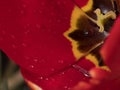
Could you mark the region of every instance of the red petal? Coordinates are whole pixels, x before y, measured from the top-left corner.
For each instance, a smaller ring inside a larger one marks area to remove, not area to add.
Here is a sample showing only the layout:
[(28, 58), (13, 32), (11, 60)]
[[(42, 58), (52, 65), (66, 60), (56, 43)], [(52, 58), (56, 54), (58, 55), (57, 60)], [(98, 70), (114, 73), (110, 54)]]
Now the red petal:
[[(22, 69), (23, 76), (27, 79), (38, 85), (44, 89), (42, 90), (68, 90), (76, 85), (78, 82), (83, 81), (87, 81), (91, 78), (88, 77), (85, 77), (81, 72), (71, 67), (55, 74), (45, 78), (35, 74), (27, 71), (24, 69)], [(85, 69), (88, 70), (93, 67), (95, 66), (90, 62), (87, 60), (84, 59), (77, 64), (81, 66)]]
[(74, 5), (72, 1), (68, 0), (51, 0), (53, 1), (47, 0), (18, 0), (11, 0), (13, 1), (7, 0), (0, 0), (0, 12), (1, 10), (0, 19), (0, 48), (13, 60), (19, 65), (24, 68), (39, 75), (47, 75), (52, 73), (54, 73), (50, 70), (55, 69), (55, 71), (59, 70), (75, 62), (75, 59), (72, 52), (70, 42), (64, 37), (63, 33), (70, 28), (70, 19), (72, 11), (74, 7)]
[[(39, 82), (37, 78), (41, 76), (45, 77), (50, 75), (73, 64), (76, 60), (74, 56), (73, 55), (70, 42), (64, 37), (63, 33), (70, 28), (70, 20), (72, 12), (74, 7), (74, 3), (70, 0), (18, 0), (11, 0), (13, 1), (7, 0), (0, 0), (0, 13), (1, 11), (0, 18), (0, 48), (13, 60), (23, 69), (23, 73), (26, 78), (30, 80), (39, 85), (43, 85), (44, 88), (47, 84), (49, 89), (53, 82), (59, 85), (55, 87), (63, 86), (72, 78), (73, 82), (74, 83), (70, 85), (72, 85), (79, 81), (79, 80), (84, 79), (78, 71), (75, 72), (74, 70), (70, 68), (69, 70), (65, 71), (66, 74), (62, 76), (58, 75), (53, 77), (54, 78), (58, 80), (58, 83), (56, 81), (52, 81), (51, 77), (49, 82), (44, 81), (43, 83)], [(85, 2), (81, 4), (83, 6)], [(64, 80), (66, 77), (66, 81)], [(87, 66), (88, 68), (88, 63)]]
[(113, 27), (109, 37), (108, 38), (105, 42), (105, 43), (102, 49), (101, 53), (103, 57), (105, 62), (110, 68), (114, 73), (119, 73), (120, 76), (120, 64), (119, 66), (120, 62), (120, 45), (119, 47), (120, 41), (120, 16), (116, 21)]
[[(115, 79), (116, 78), (111, 77), (110, 72), (108, 72), (104, 70), (96, 68), (92, 68), (94, 69), (90, 70), (90, 73), (92, 77), (89, 81), (83, 82), (78, 82), (80, 83), (76, 86), (74, 87), (76, 88), (71, 90), (104, 90), (102, 89), (107, 90), (120, 90), (120, 85), (119, 87), (120, 83), (120, 78), (119, 77)], [(78, 88), (80, 89), (75, 89)]]

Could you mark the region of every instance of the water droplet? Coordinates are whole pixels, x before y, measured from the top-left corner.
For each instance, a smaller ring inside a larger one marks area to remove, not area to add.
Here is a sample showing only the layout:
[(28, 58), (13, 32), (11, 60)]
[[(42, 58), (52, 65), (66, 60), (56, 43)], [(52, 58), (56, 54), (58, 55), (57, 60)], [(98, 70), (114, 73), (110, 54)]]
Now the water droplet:
[(68, 89), (69, 90), (71, 90), (70, 86)]
[(60, 73), (63, 75), (66, 73), (64, 72)]
[(58, 60), (58, 63), (63, 64), (65, 62), (62, 60)]
[(35, 60), (33, 61), (38, 62), (38, 59), (36, 58), (33, 59)]
[(34, 68), (33, 64), (32, 66), (31, 64), (30, 68)]
[(38, 78), (42, 80), (44, 78), (42, 76)]
[(55, 79), (53, 78), (50, 80), (55, 81)]
[(45, 80), (50, 80), (47, 78), (45, 78)]
[(69, 88), (67, 87), (69, 86), (64, 86), (65, 89)]

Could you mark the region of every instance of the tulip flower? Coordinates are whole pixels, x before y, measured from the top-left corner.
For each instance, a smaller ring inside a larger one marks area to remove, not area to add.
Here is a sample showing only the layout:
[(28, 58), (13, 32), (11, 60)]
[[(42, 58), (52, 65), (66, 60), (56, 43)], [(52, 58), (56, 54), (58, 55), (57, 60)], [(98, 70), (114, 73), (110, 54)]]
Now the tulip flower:
[[(0, 0), (0, 12), (1, 10), (0, 19), (0, 49), (20, 67), (23, 76), (28, 84), (34, 90), (69, 90), (75, 87), (79, 82), (84, 81), (88, 82), (91, 80), (91, 76), (88, 71), (94, 67), (99, 67), (103, 68), (107, 64), (102, 62), (102, 59), (99, 51), (103, 45), (104, 41), (107, 37), (109, 35), (108, 32), (112, 26), (117, 16), (118, 10), (116, 10), (112, 1), (110, 0), (107, 3), (103, 0), (18, 0)], [(103, 47), (104, 54), (102, 54), (104, 60), (109, 61), (108, 56), (112, 54), (107, 52), (106, 47)], [(111, 70), (113, 69), (113, 66), (109, 65)], [(112, 63), (112, 58), (110, 58), (110, 63)], [(110, 49), (110, 53), (114, 50)], [(115, 62), (114, 66), (117, 64)], [(92, 86), (88, 84), (90, 87)], [(105, 74), (106, 77), (106, 71)]]
[[(82, 82), (81, 84), (81, 82), (73, 89), (78, 90), (104, 90), (102, 89), (107, 90), (119, 90), (120, 88), (119, 83), (120, 85), (120, 74), (119, 61), (120, 63), (119, 57), (120, 51), (118, 46), (120, 42), (119, 36), (120, 32), (119, 30), (120, 28), (120, 16), (116, 21), (113, 27), (112, 26), (112, 31), (110, 32), (110, 36), (109, 36), (101, 50), (101, 53), (104, 59), (105, 65), (106, 63), (107, 67), (108, 65), (111, 71), (109, 72), (99, 68), (94, 68), (90, 70), (90, 73), (92, 77), (89, 82)], [(81, 85), (84, 85), (84, 87), (83, 86)], [(86, 87), (88, 88), (83, 88)], [(113, 53), (114, 51), (114, 55)]]

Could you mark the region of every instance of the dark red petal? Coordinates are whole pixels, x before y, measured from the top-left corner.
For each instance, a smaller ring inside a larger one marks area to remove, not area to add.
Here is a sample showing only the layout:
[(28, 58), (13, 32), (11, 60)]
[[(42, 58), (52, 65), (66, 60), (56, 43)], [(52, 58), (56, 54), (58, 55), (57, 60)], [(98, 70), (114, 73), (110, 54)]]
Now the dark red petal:
[(11, 0), (13, 1), (7, 0), (0, 0), (0, 13), (1, 11), (0, 18), (0, 48), (13, 60), (21, 67), (26, 69), (31, 72), (35, 73), (41, 76), (42, 75), (47, 75), (53, 73), (53, 69), (56, 71), (61, 69), (75, 62), (76, 61), (73, 55), (71, 48), (70, 42), (64, 37), (63, 33), (70, 28), (70, 19), (74, 6), (73, 2), (70, 0), (51, 0), (53, 1), (47, 0)]
[(101, 53), (104, 59), (105, 63), (109, 66), (112, 71), (112, 72), (117, 73), (115, 75), (119, 73), (120, 76), (120, 18), (119, 16), (115, 23), (113, 27), (112, 26), (112, 30), (109, 37), (108, 38), (105, 42), (105, 43), (101, 51)]
[[(69, 29), (70, 27), (70, 20), (73, 9), (75, 5), (71, 0), (18, 0), (0, 0), (0, 13), (1, 11), (0, 18), (0, 49), (2, 49), (8, 56), (10, 58), (16, 62), (22, 69), (23, 74), (26, 78), (39, 85), (40, 85), (45, 88), (48, 86), (48, 88), (53, 88), (52, 90), (57, 87), (57, 88), (61, 86), (62, 89), (67, 84), (64, 82), (69, 82), (70, 84), (69, 80), (72, 79), (72, 84), (68, 85), (69, 86), (73, 85), (80, 80), (84, 78), (83, 74), (77, 71), (72, 68), (70, 68), (66, 71), (64, 75), (59, 74), (52, 77), (48, 77), (51, 79), (48, 81), (39, 82), (40, 77), (46, 77), (57, 72), (59, 73), (59, 70), (63, 69), (69, 66), (75, 62), (76, 62), (76, 60), (73, 54), (71, 45), (69, 41), (64, 37), (63, 33)], [(90, 68), (86, 60), (85, 62), (87, 63), (82, 64), (83, 66), (86, 64), (86, 68)], [(52, 82), (53, 78), (57, 79), (56, 80)], [(85, 2), (81, 1), (83, 6)], [(57, 90), (59, 89), (54, 89)]]
[[(44, 89), (42, 90), (68, 90), (76, 85), (78, 82), (83, 81), (87, 81), (91, 78), (87, 77), (85, 77), (84, 74), (77, 70), (71, 67), (69, 68), (64, 70), (60, 72), (45, 78), (30, 72), (25, 70), (26, 69), (21, 69), (24, 77), (29, 80), (36, 84), (37, 85), (38, 85)], [(85, 69), (87, 70), (91, 70), (89, 69), (95, 66), (90, 62), (87, 60), (84, 59), (80, 61), (77, 65), (79, 65)]]

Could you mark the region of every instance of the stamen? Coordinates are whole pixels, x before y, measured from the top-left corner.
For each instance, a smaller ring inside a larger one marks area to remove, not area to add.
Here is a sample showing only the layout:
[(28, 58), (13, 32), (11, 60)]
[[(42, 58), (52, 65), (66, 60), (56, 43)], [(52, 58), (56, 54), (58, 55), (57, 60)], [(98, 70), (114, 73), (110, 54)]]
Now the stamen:
[(104, 21), (109, 18), (116, 19), (116, 15), (115, 12), (111, 11), (107, 12), (105, 15), (101, 13), (101, 10), (100, 9), (96, 9), (94, 12), (97, 16), (96, 24), (98, 25), (100, 29), (99, 28), (99, 32), (103, 32), (104, 30)]
[(99, 26), (99, 32), (103, 32), (104, 30), (104, 21), (107, 19), (111, 18), (112, 19), (116, 19), (116, 15), (114, 11), (110, 11), (105, 14), (102, 14), (100, 9), (97, 9), (93, 12), (96, 14), (97, 18), (97, 20), (96, 20), (92, 18), (88, 15), (81, 9), (80, 8), (80, 12), (90, 20), (98, 26)]

